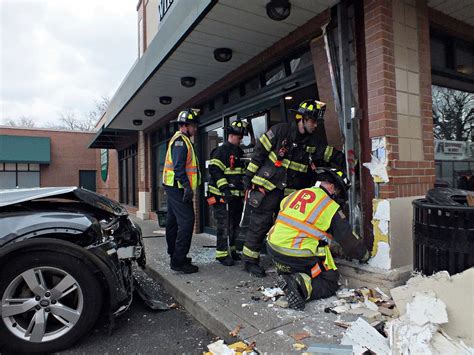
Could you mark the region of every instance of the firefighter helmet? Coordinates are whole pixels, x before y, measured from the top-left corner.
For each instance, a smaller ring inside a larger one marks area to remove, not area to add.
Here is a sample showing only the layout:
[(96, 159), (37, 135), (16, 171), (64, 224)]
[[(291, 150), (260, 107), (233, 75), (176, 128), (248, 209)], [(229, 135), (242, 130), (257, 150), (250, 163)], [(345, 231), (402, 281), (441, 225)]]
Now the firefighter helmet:
[(242, 122), (242, 121), (238, 119), (239, 120), (234, 121), (226, 127), (226, 130), (228, 134), (232, 134), (242, 136), (247, 135), (246, 122)]
[(340, 189), (340, 197), (346, 200), (347, 196), (347, 192), (351, 186), (351, 182), (343, 171), (338, 169), (334, 168), (319, 167), (316, 171), (318, 181), (327, 181), (333, 184)]
[(187, 124), (194, 123), (199, 124), (198, 113), (199, 111), (195, 109), (189, 108), (184, 110), (179, 113), (177, 119), (170, 122), (174, 122), (180, 124)]
[(326, 103), (320, 101), (307, 99), (300, 103), (297, 110), (293, 109), (289, 111), (295, 112), (295, 119), (298, 120), (302, 119), (304, 117), (313, 119), (318, 121), (322, 121), (326, 108)]

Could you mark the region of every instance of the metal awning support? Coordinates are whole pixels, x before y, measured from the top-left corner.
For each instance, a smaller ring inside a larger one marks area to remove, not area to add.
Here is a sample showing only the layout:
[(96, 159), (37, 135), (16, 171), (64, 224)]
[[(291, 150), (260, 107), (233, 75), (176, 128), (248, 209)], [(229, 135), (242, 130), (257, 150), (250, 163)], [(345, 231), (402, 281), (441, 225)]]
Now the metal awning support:
[(119, 129), (113, 129), (102, 127), (96, 134), (91, 141), (88, 146), (88, 148), (97, 149), (101, 148), (108, 149), (117, 149), (117, 145), (129, 138), (136, 135), (138, 132), (134, 131)]

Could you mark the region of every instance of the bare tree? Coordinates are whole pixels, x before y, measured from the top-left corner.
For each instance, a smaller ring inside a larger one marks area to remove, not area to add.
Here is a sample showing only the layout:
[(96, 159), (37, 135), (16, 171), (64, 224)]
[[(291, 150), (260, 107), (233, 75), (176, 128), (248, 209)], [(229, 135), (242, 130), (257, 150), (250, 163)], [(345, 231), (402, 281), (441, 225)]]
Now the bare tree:
[(22, 116), (18, 119), (4, 119), (3, 123), (5, 126), (16, 127), (23, 127), (30, 128), (35, 127), (35, 125), (34, 121), (30, 118), (25, 116)]
[(90, 111), (88, 115), (90, 119), (96, 123), (106, 111), (110, 103), (110, 99), (106, 96), (104, 94), (99, 100), (95, 100), (95, 109)]
[(434, 135), (437, 139), (462, 141), (466, 141), (472, 139), (471, 133), (474, 133), (474, 94), (437, 86), (432, 86), (432, 93), (433, 102), (432, 109), (433, 113)]

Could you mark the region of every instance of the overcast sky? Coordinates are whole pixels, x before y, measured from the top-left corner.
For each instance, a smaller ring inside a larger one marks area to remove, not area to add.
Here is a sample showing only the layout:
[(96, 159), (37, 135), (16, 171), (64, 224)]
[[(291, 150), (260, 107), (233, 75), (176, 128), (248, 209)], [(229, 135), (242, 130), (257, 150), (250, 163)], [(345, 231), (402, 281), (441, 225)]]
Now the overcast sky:
[(61, 0), (0, 0), (1, 23), (0, 84), (0, 124), (6, 119), (16, 119), (24, 115), (34, 119), (37, 126), (57, 120), (60, 112), (72, 111), (80, 115), (94, 109), (94, 101), (105, 95), (111, 98), (125, 76), (137, 58), (137, 15), (136, 10), (137, 0), (83, 0), (79, 1)]

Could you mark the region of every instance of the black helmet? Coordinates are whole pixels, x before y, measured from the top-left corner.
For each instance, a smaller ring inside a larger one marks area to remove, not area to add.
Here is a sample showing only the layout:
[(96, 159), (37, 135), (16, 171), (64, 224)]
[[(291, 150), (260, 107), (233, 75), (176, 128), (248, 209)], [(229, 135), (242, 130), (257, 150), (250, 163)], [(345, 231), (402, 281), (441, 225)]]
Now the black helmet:
[(199, 124), (198, 114), (198, 110), (190, 108), (184, 110), (179, 113), (177, 119), (170, 122), (181, 124), (181, 123), (185, 124), (194, 123)]
[(226, 131), (228, 134), (232, 134), (242, 136), (247, 135), (246, 123), (238, 119), (239, 120), (234, 121), (229, 125), (226, 127)]
[(347, 192), (351, 186), (351, 182), (343, 171), (338, 169), (334, 168), (319, 167), (316, 171), (318, 181), (327, 181), (335, 185), (340, 189), (341, 193), (341, 199), (347, 199)]
[(313, 119), (318, 121), (322, 121), (326, 108), (326, 103), (320, 101), (314, 100), (305, 100), (300, 103), (297, 110), (292, 109), (289, 111), (295, 112), (295, 119), (298, 120), (302, 119), (304, 117)]

